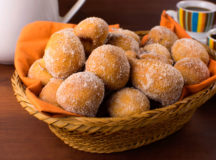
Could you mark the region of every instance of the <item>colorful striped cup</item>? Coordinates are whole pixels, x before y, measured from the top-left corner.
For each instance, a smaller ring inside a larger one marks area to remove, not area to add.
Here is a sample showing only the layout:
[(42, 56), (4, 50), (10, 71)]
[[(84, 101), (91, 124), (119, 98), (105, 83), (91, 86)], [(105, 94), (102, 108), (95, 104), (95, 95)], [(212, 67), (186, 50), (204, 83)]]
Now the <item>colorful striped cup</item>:
[(207, 45), (211, 48), (215, 50), (216, 50), (216, 28), (213, 28), (215, 29), (211, 29), (208, 33), (207, 40)]
[(177, 18), (179, 23), (186, 31), (193, 32), (207, 32), (213, 27), (216, 22), (216, 5), (210, 2), (204, 1), (181, 1), (177, 3), (178, 13), (178, 18)]

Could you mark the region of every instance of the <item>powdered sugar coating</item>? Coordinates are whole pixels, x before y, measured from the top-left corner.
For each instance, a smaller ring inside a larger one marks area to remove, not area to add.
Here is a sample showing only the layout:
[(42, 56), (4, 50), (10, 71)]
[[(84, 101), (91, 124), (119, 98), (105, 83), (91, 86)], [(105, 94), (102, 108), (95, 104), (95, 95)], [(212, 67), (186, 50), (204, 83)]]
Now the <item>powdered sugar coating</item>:
[(93, 117), (96, 116), (97, 111), (104, 97), (104, 85), (103, 81), (94, 74), (90, 72), (79, 72), (73, 74), (66, 79), (65, 80), (60, 86), (57, 91), (56, 95), (58, 104), (67, 111), (74, 113), (80, 114), (81, 115)]
[(152, 59), (160, 61), (164, 63), (172, 65), (173, 64), (173, 60), (167, 58), (166, 56), (158, 54), (154, 52), (150, 52), (146, 53), (143, 52), (143, 54), (139, 55), (139, 58), (144, 59)]
[(109, 38), (107, 44), (115, 45), (116, 46), (120, 47), (126, 51), (130, 50), (134, 51), (138, 53), (139, 49), (139, 43), (133, 38), (132, 37), (122, 33), (116, 32), (112, 32), (114, 33), (110, 33)]
[(204, 46), (195, 40), (187, 38), (183, 38), (178, 40), (177, 40), (172, 47), (172, 56), (173, 58), (176, 62), (181, 59), (188, 57), (200, 58), (205, 64), (208, 64), (209, 60), (209, 56), (207, 51)]
[(114, 33), (121, 33), (125, 35), (130, 36), (130, 37), (135, 39), (139, 44), (140, 42), (140, 37), (134, 32), (130, 30), (124, 29), (120, 29), (122, 28), (118, 29), (114, 29), (113, 32)]
[(120, 49), (122, 48), (111, 45), (104, 45), (99, 47), (94, 50), (93, 51), (86, 62), (86, 70), (94, 73), (101, 78), (104, 82), (107, 88), (111, 90), (119, 89), (125, 86), (129, 78), (130, 66), (126, 56), (123, 49)]
[(140, 49), (141, 53), (144, 52), (153, 52), (157, 54), (162, 55), (167, 57), (167, 59), (171, 59), (171, 55), (168, 49), (162, 45), (158, 43), (154, 43), (146, 45), (144, 47)]
[(89, 55), (92, 50), (97, 47), (105, 43), (105, 41), (108, 35), (109, 29), (107, 22), (100, 18), (96, 17), (91, 17), (87, 18), (82, 21), (75, 27), (74, 32), (81, 40), (83, 44), (87, 55)]
[(209, 78), (210, 74), (208, 69), (204, 62), (203, 62), (198, 58), (183, 58), (176, 63), (174, 67), (180, 71), (184, 79), (186, 85), (190, 85), (199, 83), (208, 78)]
[(66, 29), (62, 29), (54, 33), (60, 33), (61, 34), (62, 33), (66, 35), (64, 36), (68, 36), (74, 32), (74, 28), (64, 28)]
[(67, 28), (54, 33), (49, 40), (46, 47), (44, 57), (46, 67), (49, 72), (53, 77), (60, 78), (65, 78), (71, 74), (78, 71), (84, 64), (85, 60), (85, 56), (84, 49), (78, 37), (73, 33), (73, 29), (69, 29)]
[(125, 52), (126, 57), (127, 55), (128, 60), (131, 58), (136, 58), (137, 57), (137, 53), (131, 50), (129, 50)]
[(154, 100), (162, 103), (162, 105), (169, 105), (177, 101), (179, 98), (181, 94), (183, 88), (184, 82), (183, 78), (180, 72), (172, 66), (167, 64), (162, 63), (162, 62), (150, 59), (143, 59), (141, 60), (137, 60), (136, 63), (133, 63), (132, 70), (132, 82), (135, 87), (143, 91), (145, 95)]
[(164, 46), (168, 49), (170, 50), (173, 44), (178, 38), (176, 34), (174, 32), (167, 28), (162, 26), (157, 26), (153, 27), (150, 31), (149, 34), (148, 33), (150, 39), (155, 43), (158, 43)]
[(150, 109), (150, 103), (148, 99), (142, 92), (137, 89), (131, 88), (123, 88), (112, 95), (108, 102), (108, 109), (109, 113), (112, 117), (127, 116), (137, 113), (142, 113), (140, 112), (146, 111)]
[(45, 64), (44, 59), (41, 58), (41, 59), (36, 60), (31, 66), (29, 69), (28, 73), (28, 77), (31, 78), (40, 80), (43, 85), (45, 85), (49, 82), (52, 77), (52, 75), (48, 73), (47, 69), (45, 68)]
[[(91, 17), (87, 18), (82, 21), (76, 26), (74, 31), (77, 36), (80, 36), (86, 38), (90, 38), (94, 40), (94, 43), (96, 43), (95, 41), (99, 39), (101, 36), (102, 38), (105, 33), (109, 34), (108, 33), (108, 24), (103, 19), (96, 17)], [(85, 30), (87, 29), (88, 31)], [(87, 28), (88, 27), (90, 28)], [(82, 35), (84, 36), (81, 36)]]

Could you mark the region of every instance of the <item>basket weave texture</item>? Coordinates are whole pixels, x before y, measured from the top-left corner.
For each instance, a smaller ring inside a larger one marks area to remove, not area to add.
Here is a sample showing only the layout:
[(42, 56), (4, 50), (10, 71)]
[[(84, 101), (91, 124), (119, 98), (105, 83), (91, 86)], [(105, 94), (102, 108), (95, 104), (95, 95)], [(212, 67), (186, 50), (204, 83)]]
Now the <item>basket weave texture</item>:
[[(11, 79), (12, 85), (17, 99), (21, 106), (32, 115), (48, 124), (50, 129), (53, 133), (67, 144), (72, 147), (82, 151), (98, 153), (104, 153), (119, 152), (132, 149), (155, 142), (168, 136), (182, 128), (191, 118), (197, 108), (203, 104), (215, 94), (216, 94), (216, 82), (205, 89), (174, 104), (161, 108), (152, 110), (127, 117), (105, 118), (71, 117), (63, 117), (55, 118), (38, 111), (31, 103), (26, 96), (25, 91), (25, 87), (22, 83), (16, 71), (15, 71)], [(210, 55), (215, 59), (215, 51), (208, 49)], [(141, 36), (145, 35), (148, 31), (140, 31), (136, 33)]]

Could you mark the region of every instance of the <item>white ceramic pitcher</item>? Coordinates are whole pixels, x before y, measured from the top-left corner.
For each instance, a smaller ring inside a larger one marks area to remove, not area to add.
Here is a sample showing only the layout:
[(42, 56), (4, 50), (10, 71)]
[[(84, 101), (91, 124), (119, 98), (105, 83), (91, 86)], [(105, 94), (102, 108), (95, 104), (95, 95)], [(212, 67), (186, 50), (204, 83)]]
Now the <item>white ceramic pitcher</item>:
[(62, 22), (66, 23), (67, 22), (71, 19), (84, 3), (86, 1), (84, 0), (78, 0), (75, 4), (64, 17), (60, 17), (59, 14), (58, 0), (0, 0), (0, 12), (1, 10), (0, 19), (0, 63), (3, 64), (13, 64), (14, 54), (17, 39), (22, 28), (27, 24), (34, 21), (41, 20), (53, 21)]

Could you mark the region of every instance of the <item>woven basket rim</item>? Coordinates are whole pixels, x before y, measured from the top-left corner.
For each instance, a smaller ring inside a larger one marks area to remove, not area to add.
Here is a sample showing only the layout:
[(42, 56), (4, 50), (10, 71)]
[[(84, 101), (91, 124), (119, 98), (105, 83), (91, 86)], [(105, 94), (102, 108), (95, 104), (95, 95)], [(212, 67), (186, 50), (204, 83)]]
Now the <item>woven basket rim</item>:
[[(51, 124), (55, 126), (68, 129), (68, 125), (72, 125), (73, 127), (69, 130), (73, 130), (77, 129), (76, 124), (79, 124), (78, 127), (84, 127), (90, 125), (91, 127), (98, 123), (99, 124), (106, 124), (111, 127), (116, 126), (121, 126), (121, 122), (122, 123), (128, 122), (140, 119), (141, 118), (154, 118), (163, 114), (171, 113), (171, 112), (175, 113), (182, 108), (178, 108), (179, 104), (186, 104), (190, 102), (190, 101), (194, 99), (201, 98), (203, 94), (212, 88), (216, 86), (216, 82), (215, 82), (206, 88), (199, 92), (187, 97), (182, 100), (175, 103), (171, 105), (151, 110), (140, 113), (134, 114), (130, 116), (118, 117), (77, 117), (73, 116), (59, 117), (52, 117), (46, 114), (47, 113), (40, 112), (35, 108), (33, 106), (29, 101), (25, 94), (25, 91), (22, 83), (17, 72), (15, 71), (11, 79), (12, 84), (13, 88), (14, 91), (18, 101), (24, 108), (26, 110), (37, 118), (49, 124)], [(216, 55), (215, 51), (212, 50), (207, 47), (209, 54), (215, 59)], [(137, 31), (136, 33), (140, 35), (144, 35), (149, 32), (147, 31)], [(32, 110), (30, 111), (28, 110), (29, 106)], [(191, 109), (189, 108), (185, 108), (186, 111), (186, 109)], [(121, 127), (118, 129), (120, 130)]]
[[(212, 92), (216, 93), (216, 82), (211, 85), (205, 89), (182, 100), (175, 103), (171, 105), (141, 113), (125, 117), (81, 117), (70, 116), (66, 117), (52, 117), (42, 112), (39, 112), (29, 101), (26, 96), (24, 92), (20, 94), (18, 90), (22, 89), (24, 88), (17, 88), (17, 85), (23, 85), (20, 83), (16, 83), (17, 79), (19, 82), (20, 80), (16, 71), (11, 79), (13, 88), (17, 99), (20, 104), (26, 110), (32, 115), (38, 119), (43, 121), (48, 124), (56, 127), (63, 128), (69, 131), (75, 131), (89, 133), (93, 133), (98, 131), (102, 132), (106, 134), (110, 134), (118, 131), (123, 129), (125, 130), (129, 129), (136, 128), (147, 125), (153, 121), (155, 123), (162, 117), (167, 116), (171, 116), (185, 112), (189, 110), (195, 110), (200, 106), (190, 106), (190, 102), (197, 101), (203, 97), (207, 92)], [(144, 122), (146, 123), (139, 124), (140, 121)]]

